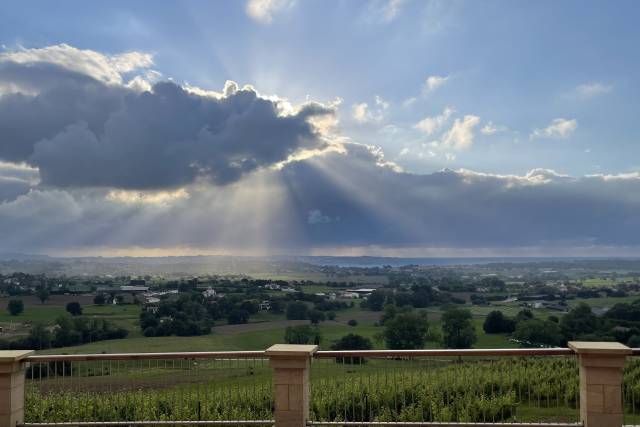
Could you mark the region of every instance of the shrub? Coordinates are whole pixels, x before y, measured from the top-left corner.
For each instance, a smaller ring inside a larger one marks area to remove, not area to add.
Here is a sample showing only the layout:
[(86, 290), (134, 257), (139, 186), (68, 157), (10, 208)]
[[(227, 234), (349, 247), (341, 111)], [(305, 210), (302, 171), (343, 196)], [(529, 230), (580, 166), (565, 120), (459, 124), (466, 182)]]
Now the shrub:
[(24, 304), (22, 300), (13, 299), (8, 302), (7, 309), (11, 316), (16, 316), (20, 314), (24, 311)]

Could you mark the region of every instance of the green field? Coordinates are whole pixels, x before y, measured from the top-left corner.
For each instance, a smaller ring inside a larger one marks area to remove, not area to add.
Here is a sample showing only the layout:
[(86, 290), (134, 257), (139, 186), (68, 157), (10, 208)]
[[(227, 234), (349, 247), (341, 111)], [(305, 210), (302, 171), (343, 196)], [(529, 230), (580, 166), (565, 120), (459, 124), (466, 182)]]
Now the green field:
[[(129, 331), (129, 335), (126, 339), (97, 342), (85, 345), (47, 350), (51, 353), (148, 352), (238, 350), (262, 350), (273, 344), (283, 342), (286, 323), (283, 314), (260, 312), (251, 317), (249, 324), (228, 328), (225, 321), (217, 321), (211, 335), (195, 337), (142, 337), (139, 328), (140, 307), (136, 305), (109, 305), (105, 306), (83, 305), (83, 314), (91, 318), (106, 319)], [(381, 327), (376, 326), (381, 313), (359, 308), (359, 301), (355, 300), (355, 307), (337, 311), (336, 321), (322, 322), (319, 327), (322, 336), (321, 347), (328, 350), (332, 342), (351, 332), (370, 338), (376, 348), (383, 348), (384, 344), (379, 336), (382, 331)], [(508, 336), (503, 334), (485, 334), (482, 328), (485, 316), (492, 310), (500, 310), (509, 316), (514, 316), (523, 308), (513, 303), (497, 303), (487, 306), (464, 305), (472, 312), (478, 338), (475, 348), (517, 348), (517, 344), (510, 341)], [(0, 320), (6, 325), (11, 323), (21, 324), (25, 334), (31, 322), (38, 321), (50, 323), (65, 312), (64, 305), (28, 304), (24, 313), (18, 316), (10, 316), (6, 311), (0, 312)], [(585, 302), (595, 308), (610, 307), (617, 303), (629, 303), (639, 298), (634, 297), (612, 298), (582, 299), (569, 300), (569, 307)], [(442, 309), (438, 307), (425, 309), (428, 315), (430, 329), (440, 331)], [(557, 311), (542, 309), (532, 309), (535, 315), (543, 319), (551, 315), (559, 315)], [(351, 318), (357, 320), (357, 326), (353, 327), (346, 325)], [(427, 342), (426, 347), (431, 348), (439, 346), (434, 342)]]
[(579, 282), (585, 286), (594, 287), (612, 287), (618, 284), (623, 283), (635, 283), (636, 279), (632, 277), (621, 277), (616, 279), (608, 278), (594, 278), (584, 279)]
[(351, 282), (363, 285), (366, 284), (388, 284), (388, 277), (380, 275), (360, 275), (336, 276), (319, 273), (304, 272), (304, 273), (287, 272), (274, 274), (268, 273), (257, 273), (251, 275), (253, 279), (277, 280), (290, 281), (297, 281), (301, 282), (305, 281), (320, 282), (342, 282), (347, 283)]
[(0, 322), (34, 322), (38, 321), (43, 322), (48, 322), (65, 313), (64, 307), (42, 305), (42, 306), (26, 306), (24, 312), (19, 315), (15, 316), (10, 315), (4, 306), (0, 312)]

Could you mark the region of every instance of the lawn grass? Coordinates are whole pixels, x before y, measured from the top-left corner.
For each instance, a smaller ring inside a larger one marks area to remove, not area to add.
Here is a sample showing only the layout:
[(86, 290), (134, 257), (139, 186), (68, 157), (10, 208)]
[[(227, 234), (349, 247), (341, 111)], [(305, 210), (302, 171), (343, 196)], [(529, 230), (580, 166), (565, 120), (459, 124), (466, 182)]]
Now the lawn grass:
[(18, 322), (22, 323), (29, 322), (43, 322), (48, 323), (66, 312), (64, 307), (41, 305), (43, 306), (26, 306), (23, 312), (16, 316), (11, 316), (5, 308), (0, 312), (0, 322)]

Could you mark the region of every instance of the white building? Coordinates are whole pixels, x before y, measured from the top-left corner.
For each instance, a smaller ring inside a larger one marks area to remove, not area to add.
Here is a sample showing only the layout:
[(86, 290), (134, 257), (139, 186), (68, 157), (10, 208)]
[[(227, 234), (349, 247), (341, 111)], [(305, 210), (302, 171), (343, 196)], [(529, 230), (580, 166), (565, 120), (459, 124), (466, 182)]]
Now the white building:
[(211, 298), (216, 296), (216, 291), (212, 288), (210, 287), (208, 288), (202, 292), (202, 295), (206, 298)]

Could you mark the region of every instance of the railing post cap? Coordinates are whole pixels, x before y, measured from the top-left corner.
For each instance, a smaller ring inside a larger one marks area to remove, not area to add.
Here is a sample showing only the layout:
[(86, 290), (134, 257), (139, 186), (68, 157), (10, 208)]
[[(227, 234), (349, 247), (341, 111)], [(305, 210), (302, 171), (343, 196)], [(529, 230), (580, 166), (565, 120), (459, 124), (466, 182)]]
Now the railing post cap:
[(610, 355), (629, 355), (633, 352), (629, 347), (617, 342), (599, 342), (577, 341), (568, 341), (568, 347), (578, 354)]
[(313, 355), (317, 351), (318, 347), (317, 345), (308, 345), (286, 344), (275, 344), (268, 348), (264, 353), (268, 356), (278, 356), (301, 357), (307, 357)]
[(15, 362), (19, 361), (33, 354), (35, 352), (32, 350), (2, 350), (0, 353), (0, 363)]

